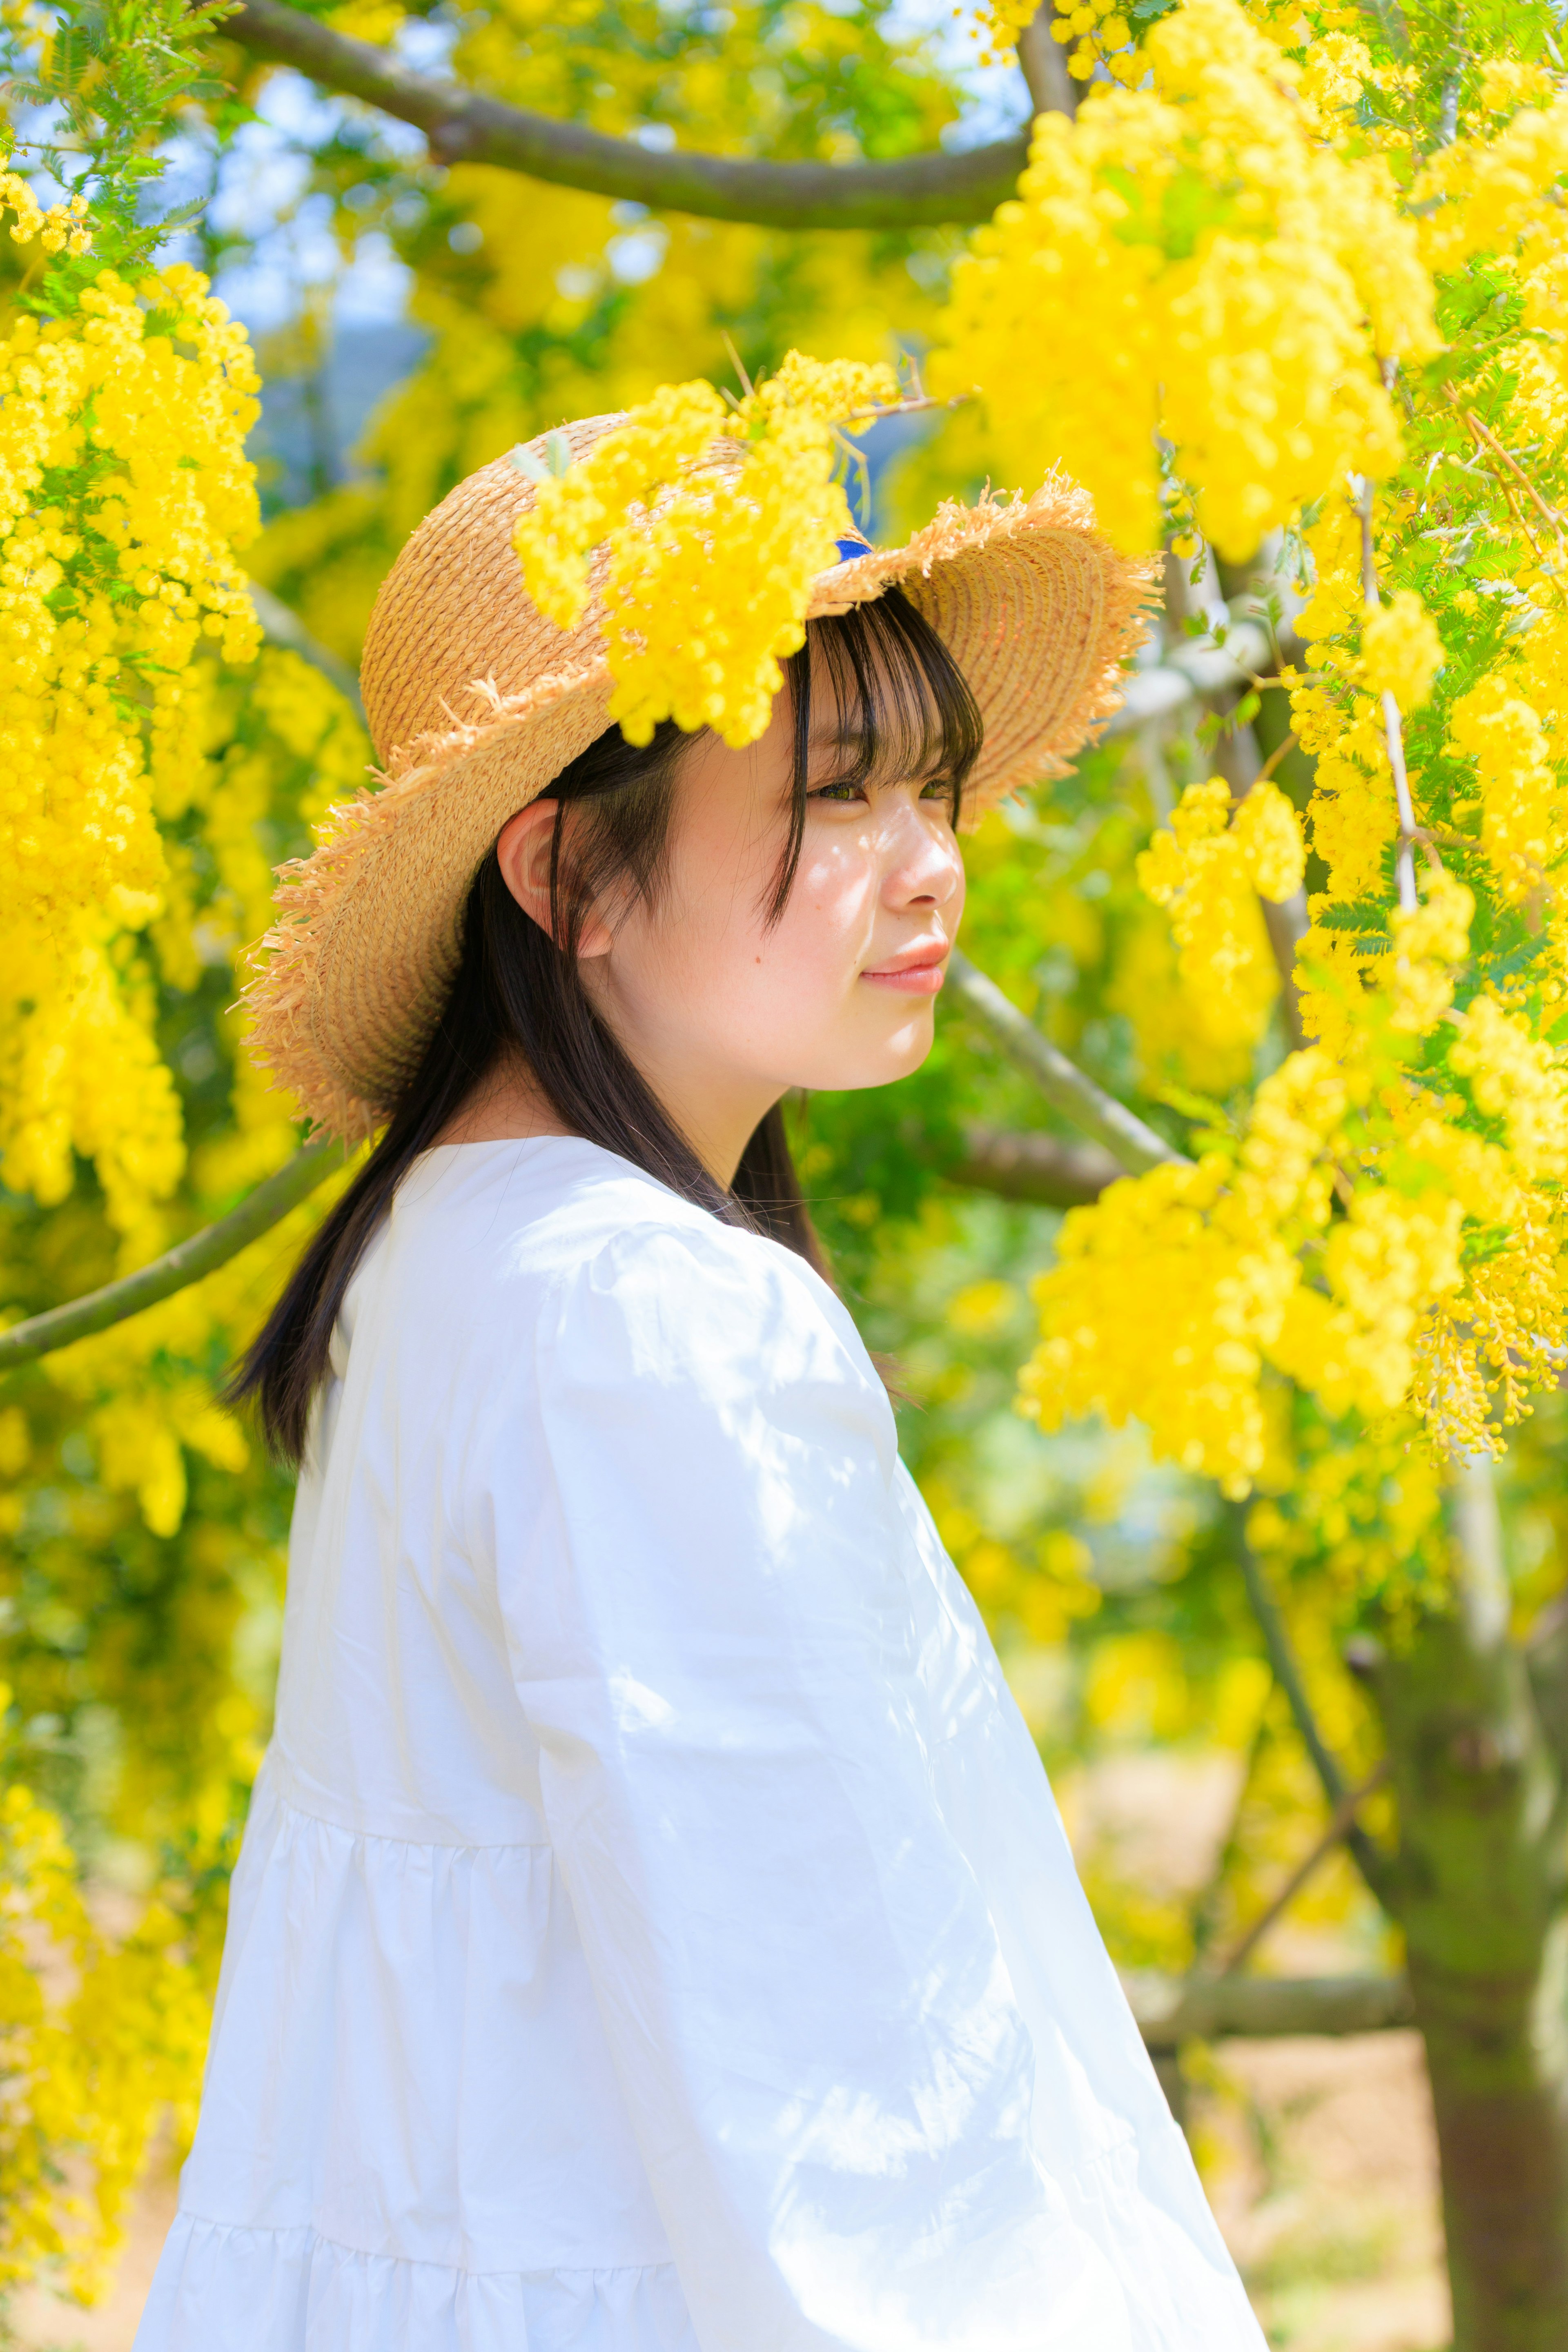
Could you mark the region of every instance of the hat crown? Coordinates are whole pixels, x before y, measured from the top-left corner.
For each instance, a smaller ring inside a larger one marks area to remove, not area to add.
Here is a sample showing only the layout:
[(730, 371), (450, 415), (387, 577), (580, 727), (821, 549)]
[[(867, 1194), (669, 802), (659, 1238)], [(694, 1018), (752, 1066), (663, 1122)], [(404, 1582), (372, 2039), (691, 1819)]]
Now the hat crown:
[[(481, 716), (476, 688), (489, 681), (503, 698), (516, 695), (549, 674), (573, 677), (604, 659), (603, 607), (595, 593), (574, 628), (563, 631), (542, 615), (523, 588), (521, 562), (510, 543), (517, 519), (534, 500), (534, 485), (508, 453), (466, 478), (423, 520), (401, 551), (378, 593), (364, 645), (360, 681), (373, 743), (383, 767), (400, 766), (419, 739)], [(559, 427), (573, 459), (579, 457), (625, 416), (612, 412)], [(548, 460), (548, 433), (524, 446), (542, 461)]]

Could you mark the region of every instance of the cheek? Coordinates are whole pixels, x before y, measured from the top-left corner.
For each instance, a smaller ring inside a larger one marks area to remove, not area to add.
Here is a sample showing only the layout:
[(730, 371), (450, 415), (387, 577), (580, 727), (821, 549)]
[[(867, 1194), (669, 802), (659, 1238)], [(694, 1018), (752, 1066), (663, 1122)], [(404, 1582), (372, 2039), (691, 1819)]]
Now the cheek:
[(807, 839), (778, 932), (791, 931), (796, 945), (805, 950), (813, 942), (820, 952), (858, 955), (871, 938), (879, 904), (880, 868), (875, 843), (845, 831), (837, 837)]
[(858, 984), (858, 973), (871, 949), (878, 906), (879, 865), (868, 845), (843, 834), (837, 839), (807, 841), (783, 915), (772, 927), (766, 922), (766, 894), (776, 871), (776, 845), (763, 860), (740, 861), (721, 877), (710, 868), (704, 889), (682, 891), (679, 914), (658, 942), (659, 975), (646, 974), (651, 998), (662, 1004), (661, 1023), (720, 1062), (769, 1076), (780, 1084), (827, 1083), (838, 1045), (875, 1013)]
[(843, 836), (825, 842), (807, 840), (788, 901), (777, 924), (770, 931), (758, 918), (752, 944), (752, 971), (771, 983), (787, 974), (798, 1005), (806, 996), (837, 1003), (851, 988), (872, 943), (879, 902), (879, 871), (875, 855), (867, 844)]
[(671, 976), (746, 992), (757, 986), (773, 992), (786, 977), (797, 999), (803, 986), (846, 989), (869, 949), (878, 907), (879, 867), (873, 845), (847, 835), (826, 841), (807, 839), (784, 911), (775, 924), (767, 920), (768, 903), (780, 850), (770, 842), (765, 856), (738, 855), (710, 863), (700, 888), (688, 882), (678, 896), (679, 912), (664, 930), (661, 945)]

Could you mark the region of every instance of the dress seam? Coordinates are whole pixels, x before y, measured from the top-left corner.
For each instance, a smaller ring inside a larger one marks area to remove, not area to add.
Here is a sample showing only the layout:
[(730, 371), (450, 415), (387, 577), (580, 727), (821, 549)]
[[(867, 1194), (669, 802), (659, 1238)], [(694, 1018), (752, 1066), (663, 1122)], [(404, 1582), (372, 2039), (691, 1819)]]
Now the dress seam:
[(458, 2263), (441, 2262), (431, 2257), (383, 2253), (331, 2237), (311, 2222), (275, 2225), (230, 2221), (199, 2212), (182, 2204), (178, 2218), (210, 2229), (279, 2239), (302, 2233), (322, 2247), (357, 2259), (432, 2269), (464, 2278), (602, 2278), (674, 2268), (672, 2256), (637, 2263), (515, 2264), (479, 2269)]
[(414, 1837), (371, 1830), (325, 1815), (300, 1803), (285, 1784), (292, 1777), (270, 1759), (268, 1775), (279, 1806), (300, 1820), (339, 1831), (352, 1839), (411, 1848), (417, 1851), (469, 1853), (520, 1852), (553, 1853), (553, 1845), (548, 1838), (479, 1841)]

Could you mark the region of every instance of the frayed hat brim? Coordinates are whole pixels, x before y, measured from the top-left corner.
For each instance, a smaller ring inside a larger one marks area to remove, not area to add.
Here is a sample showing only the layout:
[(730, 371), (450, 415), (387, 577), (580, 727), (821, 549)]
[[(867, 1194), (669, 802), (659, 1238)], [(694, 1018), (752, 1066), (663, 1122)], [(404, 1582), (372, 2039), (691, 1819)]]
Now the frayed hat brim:
[[(441, 719), (392, 750), (383, 775), (330, 814), (315, 852), (280, 869), (277, 920), (259, 946), (259, 969), (245, 992), (252, 1052), (318, 1127), (357, 1143), (379, 1128), (428, 1043), (458, 963), (462, 911), (475, 874), (510, 817), (539, 795), (607, 726), (612, 682), (596, 624), (554, 639), (563, 658), (517, 683), (516, 631), (507, 636), (510, 681), (489, 674), (442, 698)], [(1155, 582), (1156, 562), (1121, 555), (1096, 531), (1088, 494), (1056, 476), (1032, 497), (948, 503), (900, 549), (872, 550), (818, 576), (808, 617), (839, 614), (897, 584), (941, 635), (970, 686), (984, 720), (984, 741), (964, 793), (970, 822), (1013, 791), (1063, 773), (1096, 723), (1115, 707)], [(407, 621), (367, 648), (367, 701), (379, 684), (384, 732), (410, 700), (387, 645), (411, 638)], [(489, 467), (439, 508), (410, 545), (427, 584), (451, 549), (425, 537), (461, 499), (499, 472)], [(493, 567), (497, 592), (525, 606), (537, 654), (549, 647), (548, 629), (521, 597), (507, 530), (505, 548), (514, 578)], [(526, 487), (516, 475), (492, 487), (517, 509)], [(497, 499), (488, 491), (468, 504), (489, 525)], [(396, 566), (375, 616), (395, 598)]]

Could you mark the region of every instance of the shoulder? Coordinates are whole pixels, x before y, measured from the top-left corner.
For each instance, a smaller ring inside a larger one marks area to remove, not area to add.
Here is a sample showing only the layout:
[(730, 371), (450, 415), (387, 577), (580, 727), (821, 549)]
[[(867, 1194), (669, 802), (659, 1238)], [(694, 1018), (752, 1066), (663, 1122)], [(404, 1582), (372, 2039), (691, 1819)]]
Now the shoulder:
[(569, 1399), (605, 1426), (634, 1421), (647, 1433), (715, 1425), (751, 1447), (792, 1433), (804, 1439), (828, 1427), (871, 1447), (889, 1476), (897, 1456), (896, 1432), (886, 1391), (847, 1311), (827, 1284), (798, 1255), (773, 1240), (721, 1222), (633, 1170), (629, 1182), (604, 1197), (614, 1220), (574, 1219), (573, 1251), (563, 1253), (540, 1304), (533, 1374), (540, 1405), (548, 1423)]
[[(437, 1150), (416, 1166), (399, 1191), (388, 1235), (389, 1276), (401, 1294), (426, 1293), (446, 1325), (461, 1324), (466, 1347), (522, 1367), (519, 1356), (534, 1354), (541, 1379), (545, 1359), (613, 1380), (616, 1367), (665, 1388), (692, 1387), (733, 1397), (805, 1384), (866, 1391), (892, 1426), (882, 1386), (844, 1305), (806, 1263), (782, 1244), (721, 1222), (616, 1154), (573, 1138)], [(517, 1349), (523, 1332), (533, 1334), (536, 1349)]]
[(679, 1215), (665, 1214), (662, 1204), (646, 1203), (579, 1263), (555, 1290), (555, 1327), (562, 1343), (587, 1334), (662, 1380), (691, 1381), (703, 1387), (769, 1389), (812, 1381), (866, 1387), (881, 1398), (881, 1387), (851, 1318), (828, 1286), (797, 1254), (767, 1238), (722, 1223), (705, 1211), (674, 1201)]
[(569, 1488), (584, 1524), (599, 1524), (613, 1489), (642, 1496), (651, 1509), (677, 1505), (692, 1540), (724, 1547), (742, 1523), (769, 1544), (831, 1512), (842, 1525), (885, 1511), (898, 1461), (896, 1428), (886, 1391), (848, 1316), (829, 1287), (791, 1250), (700, 1213), (692, 1223), (643, 1217), (605, 1242), (556, 1285), (538, 1330), (530, 1399), (563, 1494)]
[(510, 1268), (547, 1273), (579, 1263), (630, 1223), (698, 1224), (705, 1214), (627, 1160), (579, 1138), (552, 1137), (434, 1148), (415, 1163), (400, 1185), (394, 1208), (393, 1233), (404, 1242), (448, 1251), (461, 1248), (484, 1256), (501, 1276)]
[(379, 1284), (409, 1304), (422, 1297), (439, 1304), (476, 1338), (491, 1326), (515, 1332), (533, 1320), (550, 1291), (594, 1259), (616, 1236), (641, 1229), (698, 1228), (713, 1221), (629, 1162), (579, 1139), (552, 1137), (433, 1149), (414, 1164), (398, 1189), (378, 1255)]

